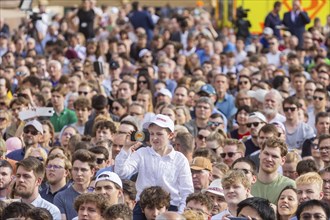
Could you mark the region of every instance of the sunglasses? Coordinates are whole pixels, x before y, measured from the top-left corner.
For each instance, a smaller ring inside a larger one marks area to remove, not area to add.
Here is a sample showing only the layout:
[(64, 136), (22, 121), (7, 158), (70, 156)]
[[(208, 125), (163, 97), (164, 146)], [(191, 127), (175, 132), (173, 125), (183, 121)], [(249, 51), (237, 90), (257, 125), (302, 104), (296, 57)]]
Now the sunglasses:
[(239, 153), (237, 152), (230, 152), (226, 153), (220, 153), (221, 158), (225, 158), (226, 156), (227, 154), (229, 158), (233, 157), (236, 153)]
[(224, 123), (220, 122), (208, 122), (207, 125), (210, 126), (218, 126)]
[(88, 92), (78, 91), (79, 96), (80, 95), (83, 95), (87, 96), (88, 94)]
[(313, 96), (313, 99), (316, 100), (322, 101), (324, 98), (323, 97)]
[(275, 45), (275, 42), (269, 42), (269, 45)]
[(97, 164), (101, 164), (107, 159), (103, 158), (97, 158), (96, 161)]
[(138, 80), (138, 84), (147, 84), (147, 81), (141, 81), (143, 80), (139, 81)]
[(23, 131), (25, 134), (29, 134), (29, 133), (33, 135), (34, 136), (38, 134), (38, 131), (36, 130), (31, 130), (27, 128), (24, 128)]
[(197, 135), (198, 139), (202, 140), (207, 138), (207, 137), (200, 134)]
[(285, 107), (283, 108), (284, 112), (288, 112), (289, 111), (293, 112), (298, 108), (294, 107)]
[(248, 128), (251, 128), (253, 124), (254, 127), (258, 127), (260, 123), (261, 124), (263, 122), (251, 122), (253, 123), (248, 123), (246, 124)]
[(244, 85), (248, 84), (248, 81), (241, 81), (240, 80), (239, 85), (243, 85), (244, 83)]
[(2, 122), (6, 120), (6, 118), (0, 118), (0, 122)]
[(38, 156), (36, 157), (35, 158), (42, 162), (44, 161), (43, 157)]

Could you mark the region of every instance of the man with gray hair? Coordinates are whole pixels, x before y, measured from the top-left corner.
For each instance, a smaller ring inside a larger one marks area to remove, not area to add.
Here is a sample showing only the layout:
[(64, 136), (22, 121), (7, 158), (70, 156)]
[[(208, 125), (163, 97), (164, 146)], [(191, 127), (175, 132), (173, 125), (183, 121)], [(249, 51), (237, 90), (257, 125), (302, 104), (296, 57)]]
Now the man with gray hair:
[(281, 107), (282, 97), (278, 90), (272, 89), (267, 93), (266, 94), (264, 100), (264, 107), (263, 112), (267, 119), (268, 123), (277, 122), (279, 122), (284, 123), (286, 119), (282, 114), (280, 114), (282, 106)]
[(156, 220), (185, 220), (185, 218), (181, 215), (176, 212), (171, 211), (167, 211), (161, 214), (156, 217)]
[(177, 83), (174, 80), (170, 79), (170, 75), (172, 74), (172, 70), (169, 64), (165, 63), (160, 63), (158, 66), (158, 79), (155, 83), (155, 85), (158, 81), (162, 81), (166, 83), (166, 88), (173, 94), (176, 87), (177, 87)]
[(50, 60), (48, 64), (48, 71), (50, 78), (51, 79), (49, 79), (53, 86), (54, 87), (59, 84), (59, 81), (62, 75), (62, 67), (60, 62), (56, 60)]
[(197, 136), (199, 130), (206, 128), (208, 124), (209, 119), (212, 113), (214, 106), (214, 105), (210, 98), (206, 97), (200, 97), (196, 102), (195, 108), (195, 112), (196, 118), (191, 120), (185, 124), (184, 125), (189, 131), (193, 136)]

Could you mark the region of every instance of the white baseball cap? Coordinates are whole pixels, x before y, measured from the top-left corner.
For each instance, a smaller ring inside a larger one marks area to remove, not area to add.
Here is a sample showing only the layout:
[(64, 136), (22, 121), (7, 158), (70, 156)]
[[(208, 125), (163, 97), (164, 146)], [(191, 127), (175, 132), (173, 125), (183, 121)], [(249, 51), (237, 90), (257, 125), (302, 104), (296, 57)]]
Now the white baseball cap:
[(120, 178), (116, 173), (109, 171), (105, 171), (101, 173), (97, 176), (97, 177), (95, 181), (95, 186), (97, 183), (97, 182), (105, 180), (110, 181), (117, 184), (121, 187), (122, 190), (123, 187), (122, 182)]
[(160, 94), (167, 96), (171, 99), (172, 99), (172, 94), (168, 89), (164, 88), (161, 88), (163, 89), (159, 89), (161, 90), (156, 93), (156, 97)]
[(148, 122), (144, 123), (143, 126), (144, 129), (148, 129), (148, 128), (151, 124), (155, 124), (159, 126), (160, 127), (165, 128), (169, 128), (171, 132), (174, 132), (174, 123), (171, 118), (165, 115), (161, 114), (157, 114)]
[(29, 126), (33, 126), (36, 130), (42, 134), (43, 134), (43, 129), (42, 125), (39, 121), (34, 119), (34, 120), (28, 122), (24, 127), (24, 128)]
[(221, 183), (221, 179), (215, 179), (215, 180), (211, 182), (211, 183), (208, 187), (207, 189), (203, 189), (202, 191), (203, 193), (208, 192), (209, 192), (216, 195), (224, 197), (224, 195), (223, 188)]
[(140, 59), (141, 58), (149, 52), (151, 52), (147, 49), (142, 49), (142, 51), (141, 49), (138, 55)]
[(249, 118), (256, 118), (266, 123), (267, 123), (267, 120), (265, 116), (260, 112), (253, 112), (249, 114)]

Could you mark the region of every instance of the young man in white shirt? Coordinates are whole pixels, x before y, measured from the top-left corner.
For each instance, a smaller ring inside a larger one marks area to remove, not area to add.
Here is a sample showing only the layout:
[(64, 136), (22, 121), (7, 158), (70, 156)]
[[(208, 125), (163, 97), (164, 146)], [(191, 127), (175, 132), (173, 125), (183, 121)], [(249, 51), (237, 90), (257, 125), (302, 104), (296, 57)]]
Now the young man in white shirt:
[[(143, 127), (149, 130), (151, 147), (146, 147), (135, 151), (133, 150), (140, 147), (142, 143), (138, 142), (134, 144), (130, 142), (130, 136), (126, 135), (126, 143), (117, 156), (115, 160), (115, 171), (122, 179), (126, 179), (134, 173), (139, 172), (136, 183), (137, 193), (136, 201), (140, 200), (140, 194), (147, 186), (160, 186), (171, 194), (170, 211), (177, 211), (182, 214), (187, 196), (194, 191), (191, 173), (188, 161), (182, 153), (175, 151), (170, 142), (174, 135), (174, 122), (167, 116), (159, 114), (153, 117), (150, 122), (145, 123)], [(133, 212), (134, 219), (143, 219), (144, 216), (140, 207), (139, 202), (137, 202)]]

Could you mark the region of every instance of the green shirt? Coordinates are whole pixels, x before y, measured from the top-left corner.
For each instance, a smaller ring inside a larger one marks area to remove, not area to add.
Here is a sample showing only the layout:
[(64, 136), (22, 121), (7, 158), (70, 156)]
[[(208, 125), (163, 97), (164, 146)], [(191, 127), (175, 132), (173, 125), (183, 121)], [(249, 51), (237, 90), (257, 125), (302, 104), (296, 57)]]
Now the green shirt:
[(76, 122), (77, 122), (77, 118), (75, 112), (71, 110), (65, 108), (60, 114), (61, 115), (56, 114), (56, 111), (53, 115), (50, 119), (50, 120), (54, 127), (55, 131), (56, 132), (60, 132), (64, 126), (72, 124)]
[(261, 181), (257, 180), (258, 181), (254, 184), (252, 186), (251, 194), (255, 197), (260, 197), (266, 199), (267, 199), (272, 203), (276, 205), (277, 203), (278, 198), (281, 192), (286, 186), (291, 185), (295, 187), (295, 181), (279, 174), (278, 178), (276, 179), (272, 182), (268, 184), (262, 183)]

